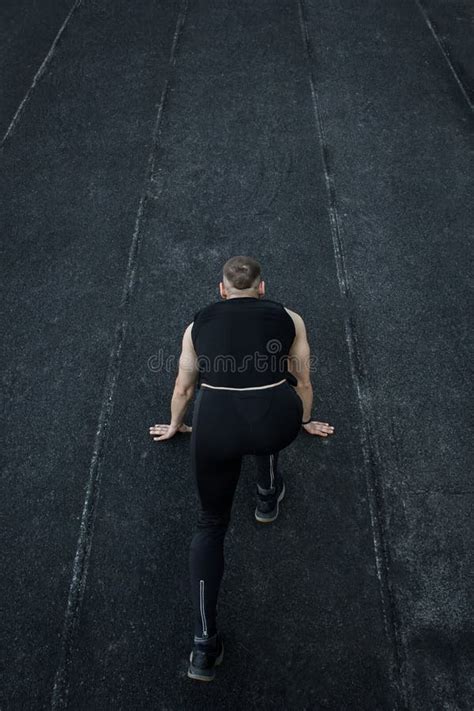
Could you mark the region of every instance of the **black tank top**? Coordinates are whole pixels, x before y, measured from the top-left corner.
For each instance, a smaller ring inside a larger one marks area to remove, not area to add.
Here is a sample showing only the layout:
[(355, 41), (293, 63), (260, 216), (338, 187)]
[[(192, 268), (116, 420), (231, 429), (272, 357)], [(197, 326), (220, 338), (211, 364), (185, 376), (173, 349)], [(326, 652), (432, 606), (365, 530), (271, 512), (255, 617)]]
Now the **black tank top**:
[(210, 304), (195, 314), (191, 335), (198, 360), (199, 375), (198, 384), (205, 383), (216, 386), (241, 388), (254, 387), (275, 383), (285, 378), (292, 384), (296, 385), (296, 379), (287, 369), (287, 357), (295, 336), (295, 329), (293, 320), (281, 303), (264, 298), (252, 297), (235, 297)]

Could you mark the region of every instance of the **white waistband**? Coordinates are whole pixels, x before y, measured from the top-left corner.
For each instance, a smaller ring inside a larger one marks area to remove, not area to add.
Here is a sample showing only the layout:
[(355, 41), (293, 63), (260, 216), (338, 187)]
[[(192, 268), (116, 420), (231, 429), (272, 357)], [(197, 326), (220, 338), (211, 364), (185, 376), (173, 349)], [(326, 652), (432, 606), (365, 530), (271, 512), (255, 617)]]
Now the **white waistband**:
[(201, 387), (205, 387), (213, 389), (235, 390), (240, 391), (253, 390), (269, 388), (286, 382), (286, 379), (281, 380), (281, 381), (267, 385), (243, 388), (236, 388), (220, 386), (213, 386), (209, 384), (205, 383), (201, 383)]

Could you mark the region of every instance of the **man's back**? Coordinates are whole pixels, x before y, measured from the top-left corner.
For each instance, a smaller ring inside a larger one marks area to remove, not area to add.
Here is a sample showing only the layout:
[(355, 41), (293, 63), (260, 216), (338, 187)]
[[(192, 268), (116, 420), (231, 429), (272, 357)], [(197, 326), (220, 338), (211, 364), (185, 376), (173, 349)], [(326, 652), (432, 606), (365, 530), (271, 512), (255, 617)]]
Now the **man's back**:
[(295, 336), (295, 328), (293, 320), (283, 305), (276, 301), (254, 297), (235, 297), (210, 304), (196, 313), (191, 332), (194, 348), (198, 357), (200, 372), (200, 382), (220, 387), (254, 387), (272, 384), (288, 376), (287, 365), (287, 358)]

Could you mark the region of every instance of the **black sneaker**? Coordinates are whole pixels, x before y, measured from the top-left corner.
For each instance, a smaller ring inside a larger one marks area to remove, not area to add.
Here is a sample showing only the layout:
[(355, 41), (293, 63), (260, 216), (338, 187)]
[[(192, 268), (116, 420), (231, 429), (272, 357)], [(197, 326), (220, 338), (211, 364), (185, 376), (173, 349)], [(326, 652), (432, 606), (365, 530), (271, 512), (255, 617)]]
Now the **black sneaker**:
[(222, 664), (224, 653), (224, 646), (223, 641), (219, 633), (215, 633), (217, 634), (205, 641), (195, 641), (190, 656), (190, 662), (187, 674), (189, 678), (202, 681), (212, 681), (215, 677), (215, 666)]
[(285, 497), (285, 484), (281, 476), (277, 475), (275, 482), (275, 491), (267, 494), (262, 494), (257, 490), (257, 505), (255, 511), (255, 517), (258, 522), (267, 523), (274, 521), (278, 517), (280, 501)]

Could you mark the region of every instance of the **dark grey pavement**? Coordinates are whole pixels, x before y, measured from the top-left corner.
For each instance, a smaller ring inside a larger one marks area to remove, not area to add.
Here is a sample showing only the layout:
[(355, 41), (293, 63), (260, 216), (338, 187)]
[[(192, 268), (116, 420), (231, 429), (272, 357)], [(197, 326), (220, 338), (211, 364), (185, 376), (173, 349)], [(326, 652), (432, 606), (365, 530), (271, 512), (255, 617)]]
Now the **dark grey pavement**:
[[(473, 225), (472, 50), (473, 9), (467, 0), (306, 1), (268, 0), (209, 2), (88, 0), (1, 4), (1, 122), (3, 415), (1, 527), (2, 709), (371, 709), (470, 709), (474, 706), (472, 596), (472, 295), (469, 285)], [(187, 566), (188, 548), (197, 513), (197, 499), (189, 468), (189, 440), (183, 435), (163, 443), (149, 442), (148, 425), (167, 420), (182, 333), (198, 307), (218, 298), (217, 283), (226, 258), (246, 252), (262, 261), (268, 294), (303, 315), (316, 361), (314, 415), (335, 425), (336, 433), (329, 441), (302, 435), (281, 457), (288, 492), (277, 523), (264, 529), (254, 521), (252, 461), (245, 464), (226, 541), (226, 568), (219, 605), (220, 626), (226, 641), (226, 657), (213, 685), (200, 685), (185, 676), (193, 631)], [(173, 359), (170, 368), (157, 368), (160, 356)]]

